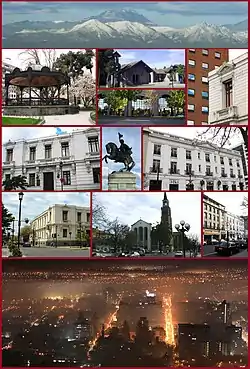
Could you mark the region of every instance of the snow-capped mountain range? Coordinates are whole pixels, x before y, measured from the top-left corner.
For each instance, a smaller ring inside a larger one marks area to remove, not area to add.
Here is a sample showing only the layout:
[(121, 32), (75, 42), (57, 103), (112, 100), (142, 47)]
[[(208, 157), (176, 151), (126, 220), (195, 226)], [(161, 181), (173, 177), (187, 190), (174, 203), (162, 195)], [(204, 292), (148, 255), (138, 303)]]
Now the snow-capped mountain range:
[(179, 29), (166, 26), (159, 26), (154, 24), (142, 15), (134, 11), (125, 9), (117, 11), (110, 10), (102, 13), (97, 16), (85, 19), (81, 22), (47, 21), (42, 22), (28, 21), (13, 23), (3, 26), (3, 48), (14, 48), (18, 47), (31, 48), (35, 47), (62, 48), (84, 48), (88, 47), (95, 48), (120, 48), (125, 47), (130, 48), (134, 47), (141, 48), (160, 48), (210, 47), (247, 48), (248, 40), (247, 20), (234, 25), (220, 25), (209, 24), (205, 22), (187, 27)]

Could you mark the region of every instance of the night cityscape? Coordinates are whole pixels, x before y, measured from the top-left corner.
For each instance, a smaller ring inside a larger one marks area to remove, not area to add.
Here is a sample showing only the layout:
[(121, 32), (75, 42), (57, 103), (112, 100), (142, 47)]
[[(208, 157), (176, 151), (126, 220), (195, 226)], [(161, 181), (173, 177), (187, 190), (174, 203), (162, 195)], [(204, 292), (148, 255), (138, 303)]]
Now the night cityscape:
[(2, 362), (4, 367), (175, 367), (247, 367), (248, 347), (248, 272), (246, 260), (233, 260), (229, 263), (226, 259), (208, 260), (151, 260), (145, 261), (123, 259), (118, 262), (107, 260), (56, 260), (30, 260), (3, 260)]

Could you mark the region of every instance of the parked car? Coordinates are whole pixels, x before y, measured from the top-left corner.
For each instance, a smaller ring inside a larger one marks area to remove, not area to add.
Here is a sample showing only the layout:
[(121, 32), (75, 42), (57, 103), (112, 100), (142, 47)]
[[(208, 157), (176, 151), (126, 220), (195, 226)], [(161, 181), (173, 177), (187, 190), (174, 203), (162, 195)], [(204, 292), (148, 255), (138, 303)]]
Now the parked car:
[(230, 256), (238, 252), (239, 252), (240, 248), (238, 243), (236, 242), (229, 241), (229, 242), (223, 240), (217, 244), (214, 249), (217, 254), (222, 254)]
[(29, 242), (24, 242), (23, 245), (23, 247), (31, 247), (31, 243)]
[(236, 242), (239, 246), (240, 249), (245, 249), (249, 246), (248, 245), (247, 241), (242, 239), (243, 240), (237, 240)]
[(183, 257), (184, 255), (183, 256), (183, 251), (178, 251), (176, 252), (175, 253), (175, 257)]

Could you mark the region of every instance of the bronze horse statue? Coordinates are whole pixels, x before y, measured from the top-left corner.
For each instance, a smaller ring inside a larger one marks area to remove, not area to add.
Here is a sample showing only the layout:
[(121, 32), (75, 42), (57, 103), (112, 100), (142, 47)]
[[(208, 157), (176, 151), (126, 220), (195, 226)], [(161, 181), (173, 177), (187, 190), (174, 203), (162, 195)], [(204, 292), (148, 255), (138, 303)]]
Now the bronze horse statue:
[(121, 172), (125, 171), (130, 172), (133, 168), (135, 165), (135, 163), (131, 155), (132, 154), (132, 150), (125, 143), (123, 149), (123, 144), (121, 144), (121, 148), (119, 149), (115, 143), (111, 142), (108, 143), (107, 143), (105, 147), (106, 147), (107, 155), (104, 156), (102, 160), (105, 160), (106, 163), (108, 163), (108, 159), (113, 161), (116, 163), (122, 163), (124, 164), (124, 168), (120, 169), (119, 172)]

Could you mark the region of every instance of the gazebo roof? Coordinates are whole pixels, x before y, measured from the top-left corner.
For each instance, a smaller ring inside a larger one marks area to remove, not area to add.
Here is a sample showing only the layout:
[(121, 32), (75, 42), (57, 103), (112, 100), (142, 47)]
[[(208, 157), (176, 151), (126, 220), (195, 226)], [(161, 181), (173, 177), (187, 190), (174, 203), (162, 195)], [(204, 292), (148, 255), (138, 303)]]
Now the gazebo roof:
[(5, 73), (5, 85), (11, 85), (19, 87), (30, 87), (34, 88), (47, 87), (58, 87), (70, 83), (70, 79), (67, 74), (60, 71), (55, 71), (45, 66), (35, 65), (28, 68), (25, 71), (21, 71), (19, 68), (15, 68), (11, 73)]

